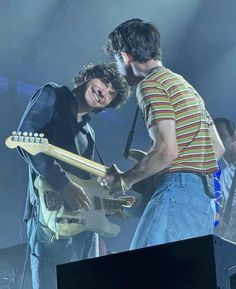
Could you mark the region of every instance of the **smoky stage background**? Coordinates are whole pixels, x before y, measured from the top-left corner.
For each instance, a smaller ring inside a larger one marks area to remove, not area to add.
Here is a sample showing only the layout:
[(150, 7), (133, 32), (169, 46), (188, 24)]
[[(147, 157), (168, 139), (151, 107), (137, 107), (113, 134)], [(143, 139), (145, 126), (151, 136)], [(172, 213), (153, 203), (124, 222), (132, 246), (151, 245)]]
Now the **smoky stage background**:
[[(139, 18), (156, 23), (160, 30), (164, 65), (181, 74), (195, 86), (205, 100), (208, 110), (214, 117), (225, 116), (235, 120), (235, 89), (236, 51), (236, 4), (235, 0), (177, 0), (149, 0), (145, 1), (135, 0), (118, 1), (112, 0), (102, 0), (98, 1), (86, 0), (42, 0), (38, 1), (24, 0), (0, 0), (0, 7), (0, 156), (0, 249), (22, 244), (26, 241), (25, 225), (22, 220), (26, 194), (27, 178), (27, 169), (25, 164), (16, 152), (5, 147), (4, 141), (16, 127), (27, 103), (33, 92), (44, 83), (50, 81), (61, 83), (72, 87), (72, 78), (84, 64), (106, 62), (110, 61), (104, 53), (102, 48), (108, 34), (114, 27), (122, 22), (131, 18)], [(129, 168), (133, 163), (122, 156), (126, 141), (136, 108), (136, 102), (134, 94), (127, 105), (118, 110), (109, 110), (96, 116), (96, 121), (92, 120), (92, 124), (96, 132), (96, 141), (106, 165), (116, 164), (122, 170)], [(127, 251), (139, 218), (119, 218), (113, 217), (112, 220), (121, 226), (121, 233), (114, 238), (105, 238), (106, 245), (109, 251)], [(150, 145), (146, 130), (139, 116), (132, 148), (147, 150)]]

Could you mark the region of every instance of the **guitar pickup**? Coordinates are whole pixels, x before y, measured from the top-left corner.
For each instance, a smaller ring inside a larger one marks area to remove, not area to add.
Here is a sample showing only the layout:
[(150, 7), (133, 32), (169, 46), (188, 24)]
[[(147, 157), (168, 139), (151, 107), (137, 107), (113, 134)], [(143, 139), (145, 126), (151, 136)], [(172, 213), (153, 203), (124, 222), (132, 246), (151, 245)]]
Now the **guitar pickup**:
[(83, 218), (79, 219), (81, 218), (76, 218), (60, 217), (56, 217), (55, 221), (57, 222), (55, 223), (66, 224), (79, 224), (84, 225), (86, 224), (86, 220)]
[(57, 193), (53, 191), (46, 191), (44, 194), (44, 199), (47, 210), (52, 211), (56, 211), (62, 208), (63, 204), (64, 204), (62, 199), (60, 195)]
[(102, 205), (100, 197), (95, 196), (93, 197), (94, 209), (97, 211), (102, 211)]

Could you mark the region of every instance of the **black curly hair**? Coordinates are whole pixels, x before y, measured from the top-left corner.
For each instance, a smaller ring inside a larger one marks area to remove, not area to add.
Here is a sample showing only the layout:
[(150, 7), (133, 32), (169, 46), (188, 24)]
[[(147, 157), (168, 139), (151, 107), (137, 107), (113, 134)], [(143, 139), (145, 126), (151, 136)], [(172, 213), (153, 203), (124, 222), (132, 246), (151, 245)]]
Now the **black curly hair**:
[(230, 136), (233, 137), (236, 131), (236, 127), (234, 122), (224, 117), (218, 117), (213, 119), (215, 125), (221, 138), (223, 138), (222, 130), (221, 128), (222, 124), (224, 124)]
[(113, 30), (108, 36), (107, 42), (104, 47), (104, 52), (113, 58), (115, 54), (119, 54), (122, 50), (123, 51), (130, 53), (135, 61), (142, 63), (146, 62), (151, 59), (161, 60), (162, 55), (160, 45), (160, 33), (158, 29), (154, 24), (146, 22), (138, 18), (134, 18), (129, 20), (122, 23)]
[(106, 84), (111, 84), (115, 92), (115, 96), (111, 103), (107, 107), (115, 108), (120, 107), (121, 104), (126, 102), (130, 96), (130, 88), (125, 78), (120, 75), (116, 63), (103, 63), (101, 64), (89, 64), (83, 67), (78, 74), (73, 77), (73, 82), (75, 86), (79, 86), (83, 84), (87, 84), (87, 82), (93, 79), (97, 78)]

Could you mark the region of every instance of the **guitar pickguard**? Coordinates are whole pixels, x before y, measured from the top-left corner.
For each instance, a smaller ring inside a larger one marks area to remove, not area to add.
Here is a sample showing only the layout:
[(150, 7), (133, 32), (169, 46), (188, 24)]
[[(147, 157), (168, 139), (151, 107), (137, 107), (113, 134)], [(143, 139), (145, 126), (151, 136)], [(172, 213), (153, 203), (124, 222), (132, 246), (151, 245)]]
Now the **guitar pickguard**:
[[(91, 202), (91, 206), (89, 211), (84, 210), (68, 211), (65, 208), (64, 203), (61, 207), (61, 202), (63, 203), (62, 199), (57, 200), (58, 193), (54, 191), (50, 185), (46, 181), (46, 180), (38, 176), (35, 181), (35, 187), (38, 189), (40, 201), (40, 214), (43, 225), (51, 230), (57, 238), (73, 236), (84, 231), (93, 231), (105, 236), (116, 236), (120, 231), (120, 227), (108, 220), (106, 214), (107, 214), (106, 207), (107, 200), (118, 201), (118, 200), (113, 199), (108, 190), (100, 186), (95, 178), (88, 180), (83, 180), (70, 174), (72, 181), (83, 187)], [(121, 211), (121, 206), (120, 204), (119, 209), (115, 208), (115, 212)]]

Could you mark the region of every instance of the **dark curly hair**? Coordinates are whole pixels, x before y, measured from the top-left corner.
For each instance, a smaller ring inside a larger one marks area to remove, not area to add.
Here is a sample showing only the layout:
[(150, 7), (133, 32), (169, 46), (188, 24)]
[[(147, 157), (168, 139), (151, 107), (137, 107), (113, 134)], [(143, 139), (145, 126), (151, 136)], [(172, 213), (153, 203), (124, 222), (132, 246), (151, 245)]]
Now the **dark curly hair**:
[(218, 117), (213, 119), (215, 125), (221, 138), (223, 138), (222, 130), (221, 128), (222, 124), (224, 124), (230, 136), (233, 137), (235, 133), (236, 129), (235, 123), (232, 121), (224, 117)]
[(127, 101), (130, 95), (130, 88), (125, 78), (120, 75), (116, 63), (104, 63), (102, 64), (89, 64), (83, 67), (78, 74), (74, 76), (73, 81), (74, 85), (79, 86), (83, 84), (87, 84), (87, 82), (93, 79), (97, 78), (106, 84), (111, 84), (115, 92), (115, 96), (111, 103), (107, 107), (117, 108), (123, 103)]
[(143, 20), (136, 18), (129, 20), (124, 22), (118, 26), (109, 34), (107, 43), (105, 44), (104, 49), (105, 53), (114, 58), (114, 54), (118, 54), (123, 51), (130, 53), (136, 62), (137, 61), (143, 63), (151, 59), (161, 60), (160, 35), (159, 30), (152, 23), (144, 22)]

